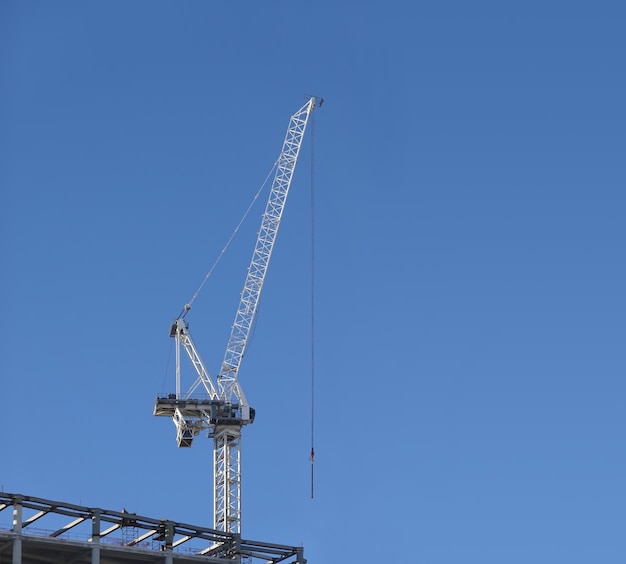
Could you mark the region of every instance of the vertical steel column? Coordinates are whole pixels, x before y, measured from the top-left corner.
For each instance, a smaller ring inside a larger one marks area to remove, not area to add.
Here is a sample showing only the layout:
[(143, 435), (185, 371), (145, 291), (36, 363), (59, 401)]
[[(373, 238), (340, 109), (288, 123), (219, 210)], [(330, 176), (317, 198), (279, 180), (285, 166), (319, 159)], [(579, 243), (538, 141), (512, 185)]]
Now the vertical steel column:
[(173, 564), (173, 548), (174, 530), (172, 521), (167, 521), (165, 527), (165, 553), (166, 551), (165, 560), (165, 564)]
[(91, 554), (91, 564), (100, 564), (100, 510), (94, 510), (92, 518), (92, 535), (90, 540), (93, 544)]
[(22, 514), (22, 497), (16, 496), (14, 500), (13, 509), (13, 531), (15, 535), (13, 542), (12, 553), (12, 564), (22, 564), (22, 521), (23, 523)]
[(175, 335), (176, 359), (176, 375), (175, 373), (176, 381), (176, 397), (177, 399), (181, 398), (180, 377), (180, 360), (181, 356), (180, 353), (181, 339), (180, 332), (181, 331), (177, 330)]
[(233, 537), (232, 554), (230, 557), (234, 564), (242, 564), (241, 549), (241, 535), (236, 533)]

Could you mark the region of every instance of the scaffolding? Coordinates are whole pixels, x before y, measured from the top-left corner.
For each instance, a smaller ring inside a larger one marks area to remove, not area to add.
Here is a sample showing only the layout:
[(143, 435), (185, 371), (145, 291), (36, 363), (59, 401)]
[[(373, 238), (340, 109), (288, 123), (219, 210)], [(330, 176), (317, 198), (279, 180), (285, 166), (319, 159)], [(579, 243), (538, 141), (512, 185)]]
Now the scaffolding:
[[(125, 511), (115, 511), (77, 505), (18, 494), (0, 493), (0, 564), (49, 564), (63, 562), (75, 564), (190, 564), (202, 562), (206, 564), (241, 564), (260, 561), (270, 564), (305, 564), (303, 548), (241, 539), (240, 535), (168, 520), (150, 518)], [(12, 514), (12, 523), (3, 526), (2, 518)]]

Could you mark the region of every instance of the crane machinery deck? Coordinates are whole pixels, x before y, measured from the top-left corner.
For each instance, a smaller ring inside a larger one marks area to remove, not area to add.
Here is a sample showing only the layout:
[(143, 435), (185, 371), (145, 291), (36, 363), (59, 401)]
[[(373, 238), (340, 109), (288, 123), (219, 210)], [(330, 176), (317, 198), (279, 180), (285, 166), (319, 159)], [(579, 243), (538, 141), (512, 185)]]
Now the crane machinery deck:
[[(260, 296), (305, 132), (311, 112), (324, 101), (320, 98), (311, 97), (290, 119), (281, 152), (276, 162), (275, 173), (250, 264), (222, 363), (215, 384), (212, 379), (189, 332), (189, 323), (184, 319), (191, 306), (188, 304), (170, 326), (170, 336), (176, 340), (176, 392), (156, 397), (153, 412), (155, 416), (171, 417), (175, 425), (178, 448), (191, 447), (195, 437), (204, 431), (213, 439), (214, 461), (214, 528), (225, 533), (241, 533), (241, 429), (254, 421), (255, 411), (249, 404), (238, 379), (239, 368), (248, 344), (251, 330), (258, 309)], [(186, 392), (181, 391), (181, 366), (182, 348), (187, 354), (198, 378)]]

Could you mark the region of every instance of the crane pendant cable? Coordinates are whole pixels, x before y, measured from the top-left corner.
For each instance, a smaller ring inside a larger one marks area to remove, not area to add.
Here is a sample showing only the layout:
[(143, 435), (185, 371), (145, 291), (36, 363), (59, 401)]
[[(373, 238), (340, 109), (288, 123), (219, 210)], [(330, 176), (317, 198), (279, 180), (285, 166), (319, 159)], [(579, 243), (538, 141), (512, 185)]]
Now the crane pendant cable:
[(193, 303), (219, 263), (245, 220), (267, 184), (268, 181), (276, 168), (278, 161), (278, 159), (272, 167), (261, 186), (253, 198), (236, 227), (224, 246), (221, 251), (196, 291), (183, 308), (177, 319), (184, 318), (188, 311), (190, 310)]

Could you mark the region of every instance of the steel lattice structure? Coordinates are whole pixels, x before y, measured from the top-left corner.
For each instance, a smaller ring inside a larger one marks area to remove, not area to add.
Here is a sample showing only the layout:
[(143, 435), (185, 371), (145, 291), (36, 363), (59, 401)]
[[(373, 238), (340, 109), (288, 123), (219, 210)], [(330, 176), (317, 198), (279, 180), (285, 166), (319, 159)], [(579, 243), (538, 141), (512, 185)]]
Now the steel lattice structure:
[[(222, 364), (217, 379), (217, 387), (213, 382), (190, 335), (188, 324), (183, 318), (190, 306), (186, 306), (184, 312), (171, 326), (170, 335), (176, 339), (176, 393), (157, 398), (154, 408), (154, 415), (172, 417), (177, 429), (177, 442), (179, 447), (190, 447), (194, 438), (205, 429), (214, 442), (214, 528), (229, 533), (241, 533), (241, 428), (253, 422), (255, 413), (249, 405), (238, 380), (238, 373), (258, 308), (261, 293), (309, 117), (314, 108), (323, 102), (313, 96), (291, 118), (276, 166), (275, 173), (252, 257)], [(185, 350), (197, 374), (197, 379), (185, 395), (180, 392), (180, 376), (181, 347)], [(201, 397), (196, 396), (198, 388), (205, 390)]]
[(251, 327), (258, 308), (260, 295), (276, 238), (309, 116), (315, 105), (315, 99), (311, 98), (302, 108), (291, 117), (281, 153), (277, 162), (277, 168), (264, 214), (262, 218), (261, 226), (247, 275), (221, 368), (217, 378), (221, 397), (226, 400), (240, 399), (240, 392), (237, 388), (237, 373), (248, 342)]
[(131, 562), (138, 564), (240, 564), (247, 562), (305, 564), (303, 548), (242, 539), (238, 534), (162, 519), (151, 518), (126, 511), (117, 511), (84, 506), (23, 495), (1, 492), (0, 497), (0, 562), (11, 562), (15, 564), (47, 564), (63, 562), (78, 564), (127, 564)]

